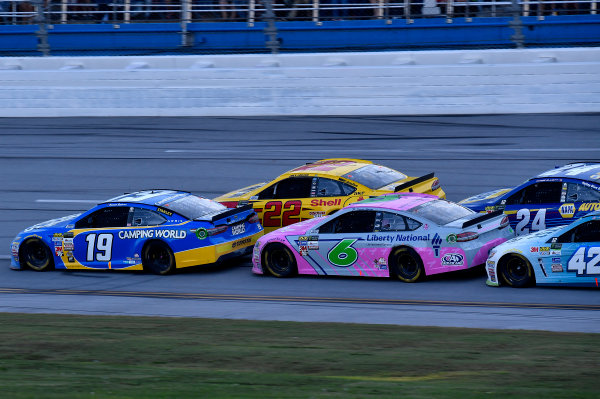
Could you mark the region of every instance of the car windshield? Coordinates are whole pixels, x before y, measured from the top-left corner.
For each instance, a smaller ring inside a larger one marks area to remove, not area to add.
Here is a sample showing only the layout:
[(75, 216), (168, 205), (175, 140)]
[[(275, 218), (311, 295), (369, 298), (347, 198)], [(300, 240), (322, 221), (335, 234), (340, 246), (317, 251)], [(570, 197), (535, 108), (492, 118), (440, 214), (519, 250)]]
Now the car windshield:
[(168, 203), (161, 205), (161, 206), (171, 210), (189, 219), (196, 219), (206, 215), (227, 209), (225, 206), (205, 198), (201, 198), (194, 195), (187, 195), (187, 196), (178, 198)]
[(378, 189), (397, 181), (407, 178), (407, 176), (399, 172), (384, 166), (372, 164), (360, 168), (341, 176), (347, 179), (354, 181), (371, 189)]
[(474, 213), (473, 211), (454, 203), (443, 200), (433, 200), (417, 206), (408, 211), (412, 213), (430, 220), (435, 223), (441, 225), (445, 225), (459, 219)]

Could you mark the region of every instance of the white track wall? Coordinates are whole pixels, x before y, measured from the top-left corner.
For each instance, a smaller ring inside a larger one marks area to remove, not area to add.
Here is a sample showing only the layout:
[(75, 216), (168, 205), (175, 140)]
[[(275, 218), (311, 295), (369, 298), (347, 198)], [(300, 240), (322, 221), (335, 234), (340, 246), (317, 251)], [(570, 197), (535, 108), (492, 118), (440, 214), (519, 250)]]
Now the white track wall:
[(62, 57), (0, 58), (0, 117), (61, 116), (245, 116), (278, 115), (405, 115), (586, 112), (600, 112), (600, 48), (595, 48), (550, 49), (307, 54), (141, 57)]

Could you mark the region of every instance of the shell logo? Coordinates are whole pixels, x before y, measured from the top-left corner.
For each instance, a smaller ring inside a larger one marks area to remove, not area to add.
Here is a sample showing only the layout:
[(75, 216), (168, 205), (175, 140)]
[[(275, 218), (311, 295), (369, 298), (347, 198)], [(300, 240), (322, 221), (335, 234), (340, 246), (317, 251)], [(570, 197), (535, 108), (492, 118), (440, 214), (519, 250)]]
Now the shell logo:
[(574, 216), (576, 209), (574, 204), (572, 203), (566, 203), (561, 205), (559, 209), (559, 213), (561, 214), (562, 218), (571, 218)]

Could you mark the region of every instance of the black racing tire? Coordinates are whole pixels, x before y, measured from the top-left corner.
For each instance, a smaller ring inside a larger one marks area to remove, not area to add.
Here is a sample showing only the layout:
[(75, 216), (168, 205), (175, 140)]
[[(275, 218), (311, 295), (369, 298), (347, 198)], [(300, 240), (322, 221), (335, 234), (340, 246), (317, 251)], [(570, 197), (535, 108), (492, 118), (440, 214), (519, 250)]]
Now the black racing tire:
[(419, 281), (425, 276), (425, 272), (421, 258), (413, 249), (406, 247), (394, 248), (389, 257), (389, 262), (390, 276), (397, 278), (402, 281), (408, 283), (413, 283)]
[(511, 254), (501, 258), (499, 265), (499, 272), (503, 281), (508, 285), (517, 288), (527, 287), (535, 284), (535, 275), (532, 267), (530, 263), (526, 258), (519, 254)]
[(151, 272), (158, 275), (166, 275), (174, 272), (176, 268), (176, 264), (174, 254), (168, 245), (161, 241), (151, 241), (146, 244), (142, 252), (142, 262), (144, 270)]
[(54, 261), (53, 254), (48, 246), (41, 240), (37, 238), (29, 238), (20, 245), (19, 254), (19, 260), (21, 265), (32, 270), (40, 272), (54, 269)]
[(289, 277), (297, 274), (297, 263), (295, 258), (291, 251), (285, 245), (276, 243), (274, 244), (269, 244), (263, 251), (263, 265), (270, 274), (276, 277)]

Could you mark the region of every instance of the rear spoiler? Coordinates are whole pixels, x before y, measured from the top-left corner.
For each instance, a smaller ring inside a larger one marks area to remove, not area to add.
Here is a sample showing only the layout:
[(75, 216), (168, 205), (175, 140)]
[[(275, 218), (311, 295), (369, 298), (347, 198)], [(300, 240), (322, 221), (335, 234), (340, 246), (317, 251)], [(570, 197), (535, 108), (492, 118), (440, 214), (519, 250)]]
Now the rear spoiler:
[[(433, 178), (434, 177), (434, 173), (433, 172), (414, 179), (408, 182), (399, 185), (395, 187), (394, 192), (398, 192), (405, 189)], [(414, 191), (411, 189), (409, 189), (409, 193), (410, 192)]]
[(503, 214), (503, 210), (497, 210), (492, 212), (478, 216), (474, 218), (463, 223), (462, 227), (463, 229), (467, 227), (471, 226), (492, 218), (499, 216)]
[(229, 217), (242, 212), (245, 211), (250, 210), (252, 209), (252, 205), (248, 204), (237, 208), (230, 209), (224, 212), (212, 216), (211, 222), (213, 222), (213, 223), (217, 220)]

